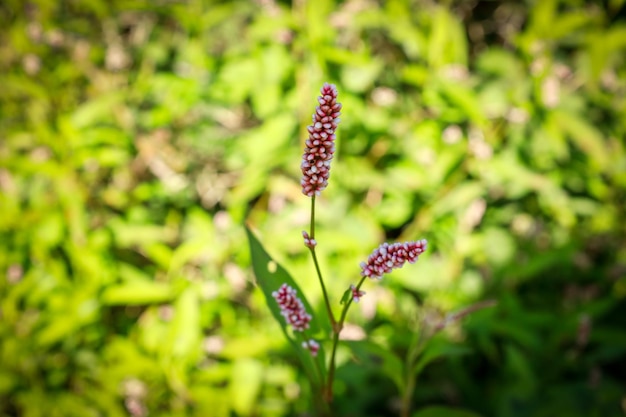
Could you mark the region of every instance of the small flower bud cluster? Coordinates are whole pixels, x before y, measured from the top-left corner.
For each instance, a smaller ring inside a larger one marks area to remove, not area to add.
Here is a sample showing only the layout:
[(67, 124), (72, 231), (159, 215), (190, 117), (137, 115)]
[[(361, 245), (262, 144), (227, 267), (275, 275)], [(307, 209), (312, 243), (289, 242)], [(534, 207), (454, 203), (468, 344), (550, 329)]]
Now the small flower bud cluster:
[(365, 291), (358, 290), (355, 285), (351, 284), (350, 287), (350, 288), (352, 292), (352, 298), (354, 302), (358, 303), (360, 300), (366, 293)]
[(401, 268), (407, 262), (412, 263), (416, 262), (420, 254), (426, 250), (427, 246), (427, 241), (424, 239), (417, 241), (391, 244), (385, 243), (376, 248), (368, 258), (367, 262), (361, 262), (361, 276), (377, 279), (381, 279), (384, 274), (390, 272), (394, 269)]
[(317, 343), (314, 339), (310, 339), (307, 341), (302, 342), (302, 347), (311, 351), (311, 355), (315, 357), (318, 353), (320, 346), (318, 342)]
[(317, 106), (313, 117), (312, 125), (307, 127), (309, 137), (305, 144), (306, 146), (303, 156), (301, 167), (303, 175), (301, 182), (303, 194), (312, 197), (319, 194), (327, 187), (330, 174), (330, 164), (335, 151), (335, 131), (340, 120), (341, 104), (337, 102), (337, 90), (334, 84), (325, 83), (321, 89), (321, 94), (318, 98), (319, 106)]
[(309, 328), (309, 323), (313, 317), (307, 313), (301, 300), (296, 295), (296, 290), (286, 284), (283, 284), (278, 290), (273, 292), (272, 295), (279, 305), (281, 313), (289, 325), (291, 325), (294, 331), (302, 331)]
[(311, 249), (313, 249), (317, 244), (316, 240), (311, 238), (310, 238), (309, 234), (305, 231), (302, 231), (303, 239), (304, 237), (304, 242), (305, 246)]

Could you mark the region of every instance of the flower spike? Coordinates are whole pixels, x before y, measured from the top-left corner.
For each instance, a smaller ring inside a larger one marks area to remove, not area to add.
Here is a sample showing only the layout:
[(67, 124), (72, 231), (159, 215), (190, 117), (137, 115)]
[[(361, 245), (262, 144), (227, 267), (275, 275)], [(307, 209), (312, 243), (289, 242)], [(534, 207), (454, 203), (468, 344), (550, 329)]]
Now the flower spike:
[(360, 264), (362, 270), (360, 276), (376, 279), (381, 279), (383, 275), (390, 272), (394, 269), (401, 268), (405, 262), (413, 263), (417, 261), (419, 255), (425, 251), (427, 247), (427, 241), (423, 239), (416, 241), (390, 244), (384, 243), (372, 252), (367, 261)]
[(303, 176), (301, 182), (303, 194), (312, 197), (318, 195), (327, 187), (330, 174), (330, 164), (335, 151), (335, 131), (340, 120), (341, 104), (337, 102), (337, 90), (334, 84), (325, 83), (321, 89), (321, 94), (318, 98), (318, 105), (313, 115), (312, 125), (307, 127), (309, 135), (302, 159), (301, 168)]

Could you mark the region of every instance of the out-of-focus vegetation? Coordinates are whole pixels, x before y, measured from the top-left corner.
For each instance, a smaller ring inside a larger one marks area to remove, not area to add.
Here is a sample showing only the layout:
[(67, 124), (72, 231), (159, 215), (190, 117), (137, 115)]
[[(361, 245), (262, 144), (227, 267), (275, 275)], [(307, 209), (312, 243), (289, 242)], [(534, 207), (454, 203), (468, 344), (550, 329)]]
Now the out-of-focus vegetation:
[[(468, 351), (427, 365), (417, 380), (414, 408), (451, 405), (485, 416), (617, 416), (626, 414), (626, 26), (622, 1), (545, 0), (530, 2), (390, 0), (302, 1), (89, 1), (3, 0), (0, 11), (0, 416), (287, 416), (307, 411), (311, 398), (296, 361), (252, 281), (243, 223), (247, 218), (271, 252), (291, 272), (311, 301), (322, 307), (315, 276), (300, 234), (308, 221), (309, 199), (300, 194), (299, 167), (306, 127), (322, 82), (336, 82), (344, 108), (330, 184), (318, 204), (318, 247), (337, 305), (342, 292), (358, 276), (358, 265), (382, 240), (429, 239), (429, 248), (416, 269), (408, 268), (364, 288), (368, 295), (349, 316), (351, 338), (367, 335), (396, 354), (406, 351), (420, 314), (441, 314), (489, 297), (498, 300), (498, 307), (479, 312), (434, 340), (432, 358), (465, 346)], [(337, 415), (374, 416), (398, 414), (398, 390), (376, 360), (354, 359), (345, 347), (340, 351), (335, 403)], [(446, 415), (432, 408), (416, 416)]]

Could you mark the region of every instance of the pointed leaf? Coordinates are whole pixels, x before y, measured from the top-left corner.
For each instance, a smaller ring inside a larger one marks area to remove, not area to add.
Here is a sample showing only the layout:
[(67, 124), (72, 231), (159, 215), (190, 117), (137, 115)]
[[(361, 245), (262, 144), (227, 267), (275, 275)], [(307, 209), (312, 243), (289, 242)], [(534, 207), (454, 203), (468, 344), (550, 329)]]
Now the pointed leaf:
[(175, 294), (170, 285), (166, 283), (147, 281), (134, 281), (108, 287), (103, 293), (101, 300), (104, 305), (141, 305), (168, 302), (172, 300)]
[(174, 305), (175, 309), (174, 317), (170, 331), (173, 355), (178, 358), (187, 358), (194, 352), (199, 352), (201, 334), (200, 331), (201, 327), (200, 320), (200, 307), (198, 293), (195, 287), (189, 287), (178, 297)]
[(425, 366), (437, 359), (445, 357), (464, 355), (470, 353), (470, 349), (466, 347), (452, 344), (442, 339), (435, 338), (428, 341), (425, 349), (413, 369), (414, 374), (417, 374), (421, 372)]
[(363, 340), (361, 341), (344, 341), (354, 354), (356, 361), (365, 366), (377, 369), (381, 371), (392, 380), (401, 393), (404, 387), (402, 378), (404, 374), (403, 364), (401, 360), (390, 351), (370, 341)]
[(258, 406), (258, 397), (261, 391), (264, 370), (261, 362), (255, 359), (248, 359), (244, 358), (235, 362), (232, 370), (231, 383), (231, 395), (233, 407), (237, 414), (243, 416), (252, 415), (255, 407)]
[(340, 301), (340, 305), (341, 303), (342, 305), (349, 301), (352, 291), (349, 287), (344, 293)]
[(283, 284), (287, 284), (296, 290), (298, 296), (302, 301), (307, 312), (313, 317), (310, 323), (310, 327), (306, 332), (313, 335), (319, 332), (320, 328), (319, 321), (315, 316), (313, 309), (297, 284), (286, 270), (279, 264), (270, 257), (252, 231), (246, 226), (250, 249), (252, 264), (257, 283), (263, 292), (268, 306), (274, 317), (281, 327), (286, 338), (291, 342), (295, 349), (312, 381), (319, 381), (320, 374), (316, 369), (313, 360), (317, 361), (320, 368), (325, 372), (323, 347), (321, 345), (317, 357), (313, 358), (309, 352), (301, 347), (302, 338), (296, 340), (295, 335), (291, 335), (284, 318), (280, 313), (280, 308), (271, 294)]

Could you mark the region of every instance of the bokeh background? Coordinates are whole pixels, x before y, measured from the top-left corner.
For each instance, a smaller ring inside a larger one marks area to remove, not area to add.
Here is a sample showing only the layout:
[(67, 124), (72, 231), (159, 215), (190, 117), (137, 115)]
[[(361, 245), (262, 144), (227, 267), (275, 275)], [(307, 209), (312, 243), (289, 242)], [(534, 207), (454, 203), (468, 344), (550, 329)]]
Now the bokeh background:
[[(435, 405), (456, 407), (481, 416), (625, 416), (626, 410), (626, 19), (623, 0), (590, 1), (578, 0), (504, 1), (452, 0), (241, 1), (3, 0), (0, 11), (0, 416), (270, 416), (309, 415), (311, 391), (253, 279), (244, 226), (247, 221), (271, 254), (287, 268), (321, 312), (319, 288), (300, 233), (308, 223), (310, 200), (301, 194), (299, 168), (306, 131), (322, 82), (336, 82), (343, 108), (330, 184), (318, 202), (318, 252), (336, 306), (344, 289), (358, 278), (358, 265), (380, 242), (427, 238), (431, 246), (418, 262), (364, 287), (368, 296), (350, 312), (348, 337), (367, 338), (402, 358), (422, 316), (442, 315), (484, 299), (497, 299), (498, 306), (477, 312), (434, 339), (440, 358), (424, 368), (418, 377), (413, 409)], [(354, 357), (345, 346), (340, 350), (335, 403), (337, 416), (385, 416), (398, 414), (398, 390), (374, 359)]]

